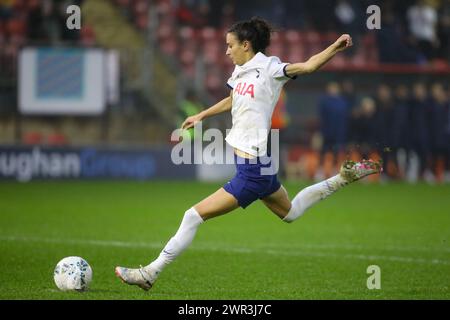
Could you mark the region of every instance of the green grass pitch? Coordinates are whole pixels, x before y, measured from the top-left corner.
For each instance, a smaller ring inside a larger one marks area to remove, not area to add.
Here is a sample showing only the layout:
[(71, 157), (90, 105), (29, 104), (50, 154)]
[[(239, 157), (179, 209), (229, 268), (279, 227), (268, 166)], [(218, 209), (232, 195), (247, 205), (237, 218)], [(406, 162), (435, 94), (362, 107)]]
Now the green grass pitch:
[[(358, 182), (344, 189), (310, 209), (303, 217), (291, 224), (283, 223), (258, 201), (245, 210), (239, 209), (232, 213), (210, 220), (201, 226), (192, 245), (174, 263), (167, 267), (151, 290), (146, 292), (136, 287), (123, 284), (114, 274), (115, 265), (135, 267), (152, 261), (177, 229), (185, 210), (220, 187), (221, 183), (175, 182), (66, 182), (0, 183), (0, 299), (275, 299), (450, 299), (450, 186), (391, 184), (377, 185)], [(93, 280), (89, 291), (82, 293), (58, 291), (53, 281), (53, 268), (62, 257), (76, 255), (86, 259), (93, 268)], [(375, 264), (381, 268), (381, 289), (368, 290), (367, 285), (367, 267)], [(285, 183), (291, 198), (307, 183)]]

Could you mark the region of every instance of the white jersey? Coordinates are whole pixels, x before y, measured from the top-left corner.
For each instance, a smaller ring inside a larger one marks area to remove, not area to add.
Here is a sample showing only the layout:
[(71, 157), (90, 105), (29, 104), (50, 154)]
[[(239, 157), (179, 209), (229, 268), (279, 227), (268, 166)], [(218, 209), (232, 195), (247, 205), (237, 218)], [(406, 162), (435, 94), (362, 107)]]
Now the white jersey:
[(226, 138), (227, 143), (233, 147), (254, 156), (266, 156), (268, 135), (271, 127), (271, 119), (274, 108), (279, 98), (282, 87), (290, 78), (286, 75), (285, 68), (289, 63), (282, 63), (279, 58), (274, 56), (268, 57), (259, 51), (253, 58), (241, 66), (236, 65), (231, 77), (226, 84), (233, 90), (232, 109), (231, 108), (232, 119), (232, 128)]

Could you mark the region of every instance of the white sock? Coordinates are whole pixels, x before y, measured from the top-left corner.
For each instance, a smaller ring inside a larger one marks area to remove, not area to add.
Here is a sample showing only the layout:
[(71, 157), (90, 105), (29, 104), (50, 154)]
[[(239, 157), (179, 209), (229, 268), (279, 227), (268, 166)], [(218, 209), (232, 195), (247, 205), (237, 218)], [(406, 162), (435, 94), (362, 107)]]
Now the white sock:
[(291, 203), (291, 208), (288, 214), (283, 219), (283, 221), (290, 223), (302, 216), (305, 211), (319, 201), (324, 199), (338, 190), (342, 187), (348, 184), (348, 182), (338, 174), (326, 180), (313, 185), (306, 188), (300, 191), (294, 198)]
[(147, 266), (151, 268), (156, 270), (158, 273), (162, 271), (164, 267), (170, 263), (186, 249), (192, 242), (197, 230), (198, 226), (204, 221), (194, 207), (193, 207), (185, 212), (183, 219), (179, 228), (175, 235), (170, 239), (160, 254), (159, 257)]

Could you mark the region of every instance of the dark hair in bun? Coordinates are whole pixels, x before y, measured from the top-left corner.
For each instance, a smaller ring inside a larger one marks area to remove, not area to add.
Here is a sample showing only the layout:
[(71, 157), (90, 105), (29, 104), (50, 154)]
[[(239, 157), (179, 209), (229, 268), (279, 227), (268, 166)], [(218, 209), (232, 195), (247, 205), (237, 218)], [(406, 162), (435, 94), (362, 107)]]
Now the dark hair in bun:
[(234, 33), (240, 42), (247, 40), (251, 43), (254, 52), (256, 53), (260, 52), (265, 53), (266, 48), (270, 45), (270, 40), (273, 29), (269, 23), (263, 19), (258, 17), (253, 17), (249, 20), (238, 22), (231, 26), (227, 33)]

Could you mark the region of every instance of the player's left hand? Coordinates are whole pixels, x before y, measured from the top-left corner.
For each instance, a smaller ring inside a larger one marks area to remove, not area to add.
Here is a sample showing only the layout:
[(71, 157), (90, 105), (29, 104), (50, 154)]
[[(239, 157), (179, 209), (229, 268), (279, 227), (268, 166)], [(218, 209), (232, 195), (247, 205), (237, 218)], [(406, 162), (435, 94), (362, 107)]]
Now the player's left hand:
[(353, 45), (351, 36), (348, 34), (343, 34), (337, 39), (335, 43), (337, 51), (342, 51), (352, 46)]

